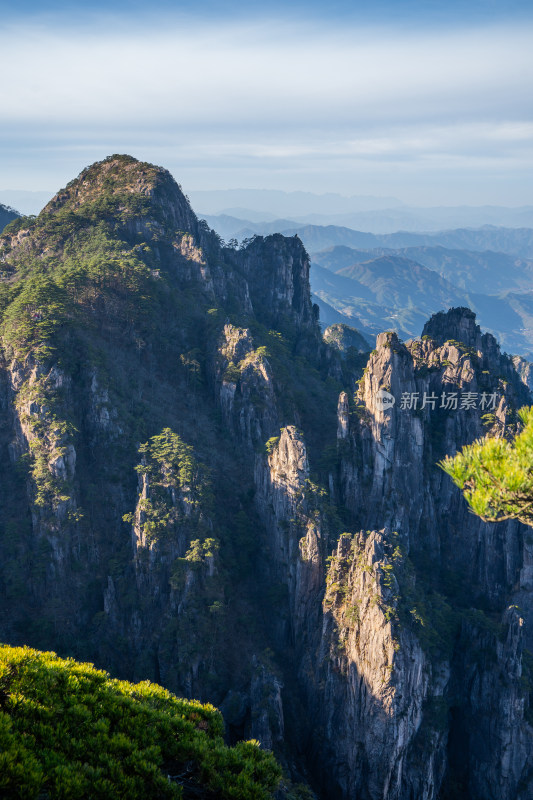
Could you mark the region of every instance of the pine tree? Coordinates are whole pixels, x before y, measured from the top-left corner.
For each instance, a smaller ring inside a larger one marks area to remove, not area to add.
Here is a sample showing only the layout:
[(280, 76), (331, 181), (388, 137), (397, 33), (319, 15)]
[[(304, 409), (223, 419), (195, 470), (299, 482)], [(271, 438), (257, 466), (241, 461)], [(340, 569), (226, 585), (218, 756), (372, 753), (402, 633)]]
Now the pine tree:
[(473, 512), (486, 521), (494, 522), (511, 519), (516, 519), (533, 527), (533, 408), (522, 408), (518, 413), (524, 427), (512, 442), (499, 438), (485, 437), (466, 447), (454, 457), (448, 457), (439, 464), (462, 491)]

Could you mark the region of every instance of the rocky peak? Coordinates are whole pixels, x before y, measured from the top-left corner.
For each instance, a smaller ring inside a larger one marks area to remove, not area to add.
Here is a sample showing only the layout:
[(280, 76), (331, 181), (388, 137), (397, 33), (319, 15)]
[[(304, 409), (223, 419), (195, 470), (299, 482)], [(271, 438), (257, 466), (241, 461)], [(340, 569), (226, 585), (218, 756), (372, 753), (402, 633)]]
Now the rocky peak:
[[(501, 355), (491, 336), (479, 336), (479, 349), (447, 338), (449, 333), (460, 335), (460, 319), (455, 311), (450, 312), (452, 330), (446, 331), (446, 314), (435, 315), (431, 329), (444, 340), (441, 345), (431, 337), (402, 344), (393, 332), (378, 335), (376, 349), (371, 355), (357, 394), (360, 405), (349, 422), (348, 436), (345, 432), (342, 395), (339, 399), (339, 436), (349, 442), (351, 435), (360, 441), (356, 448), (365, 455), (356, 469), (357, 459), (353, 458), (343, 475), (345, 504), (357, 514), (359, 508), (366, 507), (370, 515), (361, 517), (361, 527), (374, 527), (383, 522), (407, 537), (413, 546), (428, 547), (426, 537), (432, 538), (428, 530), (428, 519), (433, 518), (436, 531), (442, 513), (468, 517), (464, 505), (452, 507), (460, 501), (436, 465), (440, 459), (489, 432), (499, 436), (512, 432), (515, 419), (513, 410), (527, 403), (529, 395), (508, 357)], [(464, 314), (462, 330), (471, 333), (479, 332), (472, 312)], [(486, 581), (478, 591), (490, 593), (496, 585)], [(423, 489), (424, 480), (433, 487)], [(387, 498), (386, 508), (382, 508), (383, 498)], [(465, 529), (474, 524), (468, 519)]]
[(295, 426), (287, 426), (282, 431), (276, 448), (274, 448), (268, 459), (271, 472), (271, 478), (274, 484), (282, 485), (286, 487), (287, 494), (295, 496), (300, 493), (309, 473), (309, 468), (305, 445), (301, 432), (297, 430)]
[(167, 225), (179, 230), (198, 235), (198, 221), (185, 195), (170, 173), (164, 169), (145, 162), (141, 162), (130, 156), (115, 154), (84, 169), (77, 178), (56, 194), (43, 210), (45, 214), (68, 210), (75, 212), (90, 211), (92, 205), (107, 201), (107, 206), (97, 209), (105, 215), (120, 213), (132, 217), (148, 215)]
[(433, 315), (424, 327), (422, 335), (429, 337), (442, 346), (446, 341), (454, 340), (460, 342), (466, 346), (478, 349), (482, 348), (482, 336), (480, 327), (476, 323), (476, 316), (473, 311), (465, 307), (450, 308), (447, 312), (439, 312)]
[[(116, 671), (162, 681), (170, 690), (224, 703), (231, 736), (259, 739), (265, 748), (286, 746), (285, 759), (306, 771), (314, 760), (322, 798), (399, 800), (465, 796), (531, 800), (532, 736), (520, 673), (523, 641), (532, 641), (533, 541), (516, 523), (489, 526), (470, 514), (461, 495), (437, 462), (490, 430), (502, 436), (517, 423), (512, 411), (531, 397), (491, 335), (482, 335), (471, 311), (459, 308), (435, 315), (423, 331), (427, 338), (403, 344), (393, 332), (380, 334), (353, 400), (355, 372), (334, 350), (358, 346), (352, 328), (333, 326), (333, 348), (321, 344), (309, 290), (309, 259), (298, 237), (256, 237), (241, 249), (225, 248), (198, 220), (168, 172), (125, 156), (113, 156), (87, 169), (49, 204), (46, 214), (11, 234), (19, 243), (3, 250), (14, 288), (34, 293), (8, 302), (0, 375), (2, 503), (0, 509), (0, 580), (3, 590), (2, 637), (9, 641), (25, 635), (31, 618), (47, 647), (73, 647), (86, 636), (87, 652)], [(57, 281), (47, 296), (23, 284), (31, 265), (26, 253), (43, 259), (35, 273)], [(135, 289), (124, 279), (132, 252), (140, 277)], [(153, 303), (146, 318), (133, 312), (146, 294)], [(73, 253), (79, 255), (72, 283), (64, 281)], [(466, 771), (471, 784), (463, 791), (449, 791)], [(339, 365), (337, 384), (324, 377), (333, 364)], [(60, 333), (44, 348), (52, 321)], [(107, 289), (108, 273), (118, 251), (117, 268)], [(23, 455), (27, 479), (13, 461)], [(240, 624), (257, 612), (260, 625)], [(528, 382), (529, 365), (515, 362)], [(532, 681), (524, 658), (524, 685)], [(224, 580), (240, 590), (226, 593)], [(333, 403), (339, 391), (336, 422)]]
[(355, 328), (343, 323), (335, 323), (327, 328), (324, 332), (323, 338), (325, 342), (344, 354), (352, 347), (358, 352), (366, 353), (371, 349), (369, 344), (361, 333)]
[(296, 236), (289, 238), (278, 233), (267, 237), (255, 236), (244, 252), (244, 267), (250, 290), (250, 294), (254, 311), (265, 318), (281, 323), (291, 321), (300, 327), (315, 329), (319, 333), (318, 316), (311, 302), (311, 293), (309, 276), (310, 264), (308, 255), (300, 239)]

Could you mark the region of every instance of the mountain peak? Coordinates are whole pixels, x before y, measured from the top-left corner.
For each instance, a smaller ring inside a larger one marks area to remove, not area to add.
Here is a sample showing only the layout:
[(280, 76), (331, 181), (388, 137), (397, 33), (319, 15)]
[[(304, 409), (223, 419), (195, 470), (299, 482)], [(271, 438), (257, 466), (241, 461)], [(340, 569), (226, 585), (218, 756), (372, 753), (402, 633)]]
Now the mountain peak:
[(478, 347), (481, 337), (480, 327), (476, 323), (476, 315), (471, 309), (464, 307), (453, 307), (446, 312), (442, 311), (432, 315), (424, 327), (422, 335), (430, 337), (441, 345), (452, 339), (460, 342), (469, 347)]
[(93, 211), (104, 217), (119, 216), (124, 220), (147, 216), (152, 217), (159, 222), (192, 233), (197, 233), (198, 222), (188, 200), (168, 170), (146, 162), (142, 162), (129, 155), (114, 154), (85, 168), (77, 177), (55, 195), (42, 212), (52, 214), (61, 211), (89, 214)]
[(143, 163), (128, 155), (115, 154), (106, 158), (87, 167), (73, 180), (69, 182), (65, 188), (59, 191), (45, 207), (45, 211), (54, 211), (67, 207), (73, 210), (87, 203), (93, 202), (104, 194), (113, 195), (127, 193), (148, 196), (152, 196), (159, 177), (164, 175), (169, 181), (173, 180), (167, 171), (147, 163)]

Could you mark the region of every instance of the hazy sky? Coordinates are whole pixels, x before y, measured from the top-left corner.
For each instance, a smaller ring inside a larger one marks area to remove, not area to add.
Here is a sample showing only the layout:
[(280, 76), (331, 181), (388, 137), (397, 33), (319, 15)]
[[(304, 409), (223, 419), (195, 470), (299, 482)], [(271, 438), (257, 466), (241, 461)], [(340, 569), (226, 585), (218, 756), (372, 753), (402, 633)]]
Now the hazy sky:
[(533, 204), (533, 3), (492, 0), (404, 2), (318, 2), (271, 4), (203, 2), (187, 5), (180, 3), (89, 2), (82, 5), (31, 1), (18, 4), (0, 2), (1, 37), (0, 56), (0, 189), (57, 190), (88, 164), (119, 151), (168, 167), (185, 190), (246, 187), (393, 196), (412, 204)]

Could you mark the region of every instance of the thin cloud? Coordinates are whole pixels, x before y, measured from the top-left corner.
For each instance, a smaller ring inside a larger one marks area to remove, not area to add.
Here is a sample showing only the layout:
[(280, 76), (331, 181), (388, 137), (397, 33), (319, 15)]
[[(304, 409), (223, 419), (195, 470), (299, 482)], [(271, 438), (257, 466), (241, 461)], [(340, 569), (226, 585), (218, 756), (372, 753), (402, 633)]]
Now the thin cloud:
[(487, 27), (434, 33), (426, 30), (400, 33), (378, 28), (295, 26), (280, 23), (196, 25), (172, 21), (155, 29), (122, 28), (103, 21), (99, 30), (5, 25), (0, 61), (1, 74), (10, 76), (0, 87), (4, 184), (20, 185), (15, 176), (31, 163), (32, 179), (53, 187), (72, 176), (72, 170), (111, 152), (126, 151), (173, 168), (179, 178), (197, 175), (191, 187), (211, 179), (211, 185), (271, 185), (274, 178), (280, 188), (321, 188), (325, 179), (329, 190), (344, 190), (355, 178), (364, 180), (363, 193), (376, 191), (368, 182), (372, 172), (380, 182), (389, 176), (390, 187), (382, 183), (385, 194), (398, 193), (398, 182), (426, 171), (427, 181), (456, 168), (455, 190), (471, 174), (508, 171), (507, 195), (512, 197), (515, 184), (525, 201), (527, 172), (533, 163), (533, 117), (530, 98), (533, 70), (530, 45), (533, 25)]
[(389, 39), (372, 31), (368, 34), (309, 33), (301, 41), (296, 30), (292, 36), (275, 37), (271, 31), (231, 27), (205, 31), (188, 28), (121, 36), (120, 32), (56, 34), (47, 30), (12, 29), (4, 40), (0, 58), (1, 73), (13, 76), (11, 80), (1, 88), (3, 121), (15, 122), (67, 120), (71, 123), (131, 122), (151, 116), (164, 123), (257, 123), (274, 119), (293, 125), (295, 115), (305, 115), (306, 120), (333, 115), (332, 123), (384, 118), (402, 112), (416, 118), (456, 111), (473, 114), (502, 108), (524, 112), (522, 101), (533, 76), (530, 46), (533, 29), (495, 29), (429, 36), (425, 34)]

